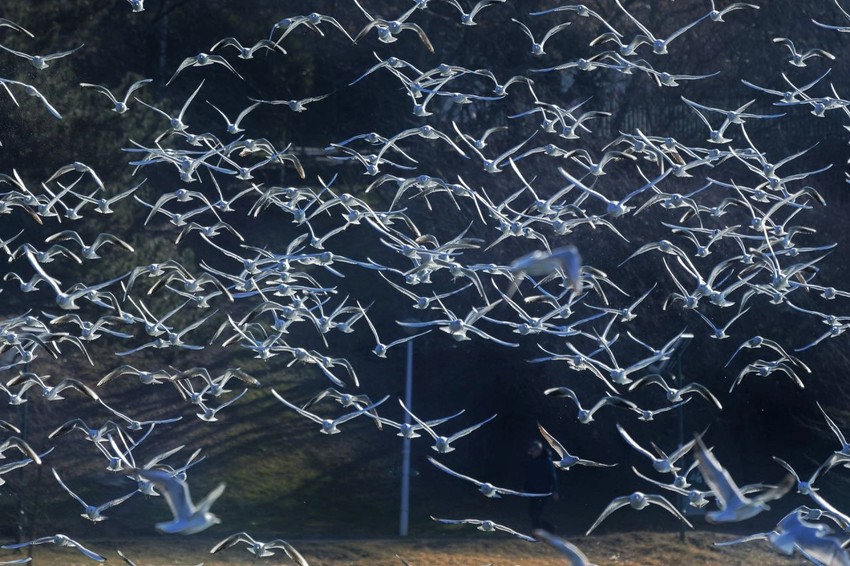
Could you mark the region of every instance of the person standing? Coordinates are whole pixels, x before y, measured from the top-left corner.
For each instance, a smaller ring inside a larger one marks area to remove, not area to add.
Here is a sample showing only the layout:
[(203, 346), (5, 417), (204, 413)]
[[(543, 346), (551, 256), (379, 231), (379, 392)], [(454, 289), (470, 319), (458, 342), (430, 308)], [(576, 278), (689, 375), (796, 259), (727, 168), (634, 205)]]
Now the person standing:
[(556, 526), (542, 517), (547, 500), (557, 501), (559, 497), (557, 473), (550, 453), (539, 440), (533, 440), (530, 444), (527, 452), (529, 457), (526, 462), (524, 491), (531, 493), (552, 493), (546, 497), (529, 497), (528, 508), (532, 529), (544, 529), (552, 533), (556, 532)]

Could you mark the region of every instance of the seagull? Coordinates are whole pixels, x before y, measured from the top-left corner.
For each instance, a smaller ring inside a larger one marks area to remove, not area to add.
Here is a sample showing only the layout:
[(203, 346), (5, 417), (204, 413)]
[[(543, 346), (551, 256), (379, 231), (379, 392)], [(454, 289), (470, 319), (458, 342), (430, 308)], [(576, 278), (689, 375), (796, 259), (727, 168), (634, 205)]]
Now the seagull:
[(675, 506), (664, 497), (660, 495), (650, 494), (645, 494), (639, 490), (629, 495), (614, 498), (584, 535), (587, 536), (606, 518), (616, 510), (628, 505), (637, 510), (642, 510), (652, 503), (665, 509), (687, 525), (688, 527), (693, 528), (693, 526)]
[(678, 388), (671, 387), (660, 374), (649, 374), (636, 379), (629, 387), (629, 392), (642, 385), (650, 385), (654, 384), (664, 389), (668, 403), (677, 403), (683, 400), (683, 395), (696, 394), (700, 395), (707, 400), (715, 405), (720, 410), (722, 410), (722, 406), (719, 400), (704, 386), (698, 383), (693, 382)]
[(800, 52), (798, 52), (792, 40), (782, 37), (777, 37), (772, 40), (777, 44), (781, 44), (787, 47), (791, 53), (791, 58), (787, 61), (796, 67), (806, 67), (805, 61), (810, 58), (818, 56), (826, 58), (830, 60), (835, 60), (835, 56), (832, 54), (822, 49), (813, 48)]
[(358, 301), (358, 305), (363, 313), (363, 317), (366, 321), (375, 339), (376, 343), (372, 351), (377, 356), (381, 358), (386, 358), (386, 354), (389, 349), (399, 344), (407, 342), (431, 332), (431, 330), (427, 330), (423, 332), (409, 336), (403, 337), (393, 341), (388, 344), (384, 344), (381, 342), (376, 329), (363, 308)]
[(723, 17), (726, 14), (732, 11), (748, 8), (759, 10), (760, 6), (748, 3), (738, 2), (732, 4), (721, 10), (717, 10), (715, 3), (715, 0), (711, 0), (711, 9), (708, 15), (711, 20), (715, 22), (724, 22)]
[(840, 449), (833, 452), (826, 464), (828, 469), (837, 464), (843, 462), (846, 466), (850, 461), (850, 443), (848, 443), (844, 435), (832, 418), (830, 418), (819, 402), (815, 402), (823, 415), (830, 429), (842, 445)]
[(709, 13), (703, 16), (679, 29), (665, 39), (655, 37), (648, 29), (625, 9), (619, 0), (615, 0), (616, 4), (625, 14), (641, 31), (646, 36), (642, 39), (644, 43), (648, 43), (652, 48), (654, 53), (661, 55), (668, 53), (667, 46), (675, 39), (692, 28), (703, 20), (709, 17)]
[(67, 547), (75, 548), (87, 557), (98, 562), (106, 562), (106, 558), (86, 548), (76, 541), (63, 534), (56, 534), (56, 535), (41, 537), (30, 541), (14, 544), (2, 545), (0, 548), (7, 549), (17, 549), (35, 545), (48, 543)]
[(173, 117), (162, 110), (142, 101), (136, 97), (134, 97), (135, 100), (162, 115), (169, 120), (169, 126), (171, 130), (181, 132), (186, 130), (188, 126), (182, 121), (184, 113), (205, 82), (205, 78), (186, 100), (177, 116)]
[(243, 78), (232, 66), (225, 58), (219, 55), (212, 55), (202, 52), (196, 55), (185, 58), (172, 76), (166, 83), (166, 87), (174, 80), (181, 71), (189, 67), (196, 66), (206, 66), (214, 64), (219, 64), (224, 66), (238, 77), (244, 80)]
[(753, 517), (764, 511), (770, 509), (766, 502), (781, 498), (796, 484), (794, 476), (789, 474), (775, 487), (765, 491), (752, 498), (746, 497), (735, 483), (727, 470), (722, 467), (714, 455), (707, 448), (698, 434), (695, 438), (697, 448), (696, 455), (699, 469), (706, 483), (715, 495), (719, 506), (719, 510), (706, 512), (706, 520), (713, 524), (744, 521)]
[(238, 126), (244, 118), (261, 103), (256, 102), (250, 105), (241, 111), (235, 121), (231, 122), (227, 115), (220, 109), (207, 100), (207, 103), (215, 109), (225, 120), (227, 122), (226, 131), (231, 134), (235, 134), (245, 131)]
[(341, 432), (337, 427), (341, 424), (366, 413), (378, 406), (388, 399), (389, 395), (370, 405), (364, 406), (360, 406), (354, 411), (333, 419), (324, 419), (289, 402), (285, 399), (272, 388), (273, 395), (286, 406), (294, 410), (301, 415), (321, 425), (321, 432), (328, 435), (337, 434)]
[(689, 451), (694, 445), (695, 441), (689, 442), (681, 446), (668, 456), (668, 455), (659, 449), (653, 444), (653, 446), (659, 453), (661, 457), (657, 457), (633, 440), (621, 425), (617, 424), (617, 429), (621, 435), (631, 447), (650, 459), (655, 470), (660, 473), (674, 473), (680, 470), (674, 464)]
[(775, 456), (773, 456), (774, 461), (775, 461), (793, 476), (796, 482), (798, 494), (807, 495), (812, 492), (818, 490), (818, 488), (813, 487), (813, 484), (829, 461), (822, 464), (814, 471), (808, 480), (802, 480), (799, 475), (786, 461)]
[(17, 106), (17, 102), (7, 85), (18, 85), (24, 89), (25, 94), (40, 99), (41, 101), (52, 115), (56, 118), (61, 120), (63, 117), (33, 85), (9, 79), (0, 78), (0, 85), (3, 85), (7, 92), (16, 104)]
[(465, 524), (476, 525), (479, 530), (486, 532), (493, 532), (500, 531), (505, 532), (528, 542), (538, 542), (535, 538), (518, 532), (506, 526), (496, 523), (491, 520), (467, 519), (460, 519), (458, 520), (439, 518), (431, 516), (431, 519), (439, 523), (452, 525)]
[(402, 408), (416, 421), (418, 425), (428, 433), (436, 442), (430, 447), (439, 453), (446, 453), (456, 450), (451, 446), (451, 442), (469, 434), (480, 427), (494, 419), (497, 415), (495, 414), (481, 422), (459, 431), (448, 437), (437, 435), (436, 433), (427, 422), (421, 420), (402, 404)]
[(612, 467), (618, 464), (606, 464), (580, 458), (569, 454), (560, 442), (556, 439), (538, 423), (538, 428), (541, 434), (560, 459), (553, 462), (556, 468), (560, 470), (568, 470), (574, 465), (581, 465), (591, 467)]
[(542, 251), (538, 250), (522, 256), (511, 262), (508, 267), (510, 272), (514, 275), (511, 291), (507, 293), (508, 298), (513, 295), (522, 279), (527, 275), (536, 276), (545, 276), (555, 273), (563, 273), (566, 277), (570, 287), (577, 296), (581, 293), (581, 276), (582, 258), (577, 248), (571, 244), (549, 251)]
[(240, 532), (229, 536), (216, 544), (210, 551), (211, 555), (227, 549), (241, 542), (245, 543), (249, 546), (245, 549), (258, 558), (273, 556), (272, 549), (283, 549), (289, 558), (294, 560), (301, 566), (308, 566), (308, 564), (301, 554), (296, 551), (292, 545), (281, 539), (277, 539), (267, 542), (260, 542), (255, 540), (247, 532)]
[[(399, 423), (386, 418), (373, 415), (381, 424), (385, 424), (399, 429), (397, 436), (412, 439), (422, 437), (415, 432), (425, 427), (417, 423), (413, 424), (409, 423)], [(427, 426), (434, 427), (460, 415), (466, 410), (462, 409), (461, 411), (447, 417), (431, 420), (426, 422)], [(403, 401), (399, 399), (400, 405), (405, 408)]]
[(487, 482), (481, 482), (475, 479), (456, 472), (429, 456), (428, 460), (439, 469), (449, 474), (473, 483), (484, 496), (491, 498), (499, 498), (503, 495), (511, 495), (525, 497), (548, 497), (553, 493), (531, 493), (521, 492), (495, 486)]
[(520, 26), (523, 32), (528, 36), (532, 43), (531, 50), (531, 54), (536, 56), (545, 55), (544, 46), (547, 40), (554, 35), (569, 26), (572, 22), (563, 22), (556, 25), (547, 31), (540, 42), (537, 42), (528, 26), (520, 21), (513, 18), (511, 20)]
[(1, 44), (0, 43), (0, 48), (19, 57), (21, 57), (29, 60), (33, 67), (39, 70), (43, 70), (49, 66), (47, 62), (67, 56), (75, 52), (83, 47), (83, 44), (74, 49), (41, 56), (37, 55), (31, 55), (11, 49)]
[(64, 484), (55, 468), (52, 468), (53, 475), (61, 487), (84, 507), (85, 511), (81, 516), (88, 519), (93, 522), (99, 522), (108, 518), (101, 513), (105, 510), (122, 503), (137, 493), (137, 489), (125, 495), (109, 501), (99, 506), (89, 505)]
[(506, 2), (506, 0), (479, 0), (471, 9), (468, 14), (463, 8), (458, 0), (445, 0), (457, 9), (461, 15), (460, 24), (467, 26), (473, 26), (478, 24), (474, 20), (474, 19), (480, 11), (487, 7), (500, 3)]
[(122, 115), (129, 109), (127, 104), (130, 96), (137, 90), (153, 81), (153, 79), (143, 79), (133, 83), (128, 89), (122, 101), (120, 101), (114, 96), (110, 90), (105, 87), (99, 85), (88, 83), (80, 83), (80, 86), (86, 88), (92, 88), (108, 97), (114, 106), (112, 111)]
[(302, 112), (306, 111), (306, 105), (315, 102), (325, 99), (333, 93), (330, 93), (301, 99), (283, 100), (263, 100), (251, 98), (249, 96), (249, 100), (259, 103), (274, 105), (285, 105), (295, 112)]
[[(373, 404), (368, 395), (364, 394), (357, 395), (341, 392), (332, 387), (322, 391), (302, 406), (302, 410), (306, 410), (313, 405), (325, 398), (329, 398), (334, 399), (344, 407), (353, 407), (359, 409)], [(376, 410), (372, 409), (369, 413), (375, 421), (377, 428), (382, 431), (383, 420), (379, 416)]]
[(554, 387), (544, 391), (545, 395), (556, 397), (565, 397), (571, 399), (576, 405), (578, 409), (577, 420), (583, 424), (587, 424), (593, 421), (593, 416), (602, 406), (611, 405), (622, 408), (633, 410), (637, 407), (633, 402), (627, 400), (621, 397), (607, 394), (603, 397), (590, 409), (584, 409), (581, 405), (574, 391), (565, 387)]
[(389, 21), (381, 18), (373, 18), (355, 37), (353, 41), (356, 43), (366, 35), (375, 27), (378, 31), (378, 36), (379, 40), (385, 43), (391, 43), (397, 41), (396, 35), (405, 30), (411, 30), (415, 32), (423, 44), (430, 53), (435, 53), (433, 45), (423, 29), (418, 24), (405, 22), (398, 20)]
[(164, 496), (174, 517), (171, 521), (157, 523), (155, 527), (159, 532), (170, 534), (181, 534), (188, 535), (198, 533), (222, 521), (210, 511), (211, 506), (224, 492), (225, 484), (221, 483), (214, 489), (197, 505), (192, 502), (188, 484), (183, 480), (176, 477), (169, 472), (157, 469), (143, 469), (131, 468), (131, 472), (141, 479), (151, 482), (156, 489)]
[(134, 248), (128, 243), (114, 235), (107, 233), (100, 233), (90, 245), (86, 244), (78, 233), (72, 230), (64, 230), (59, 232), (55, 232), (45, 239), (45, 243), (57, 241), (73, 241), (81, 247), (80, 254), (84, 259), (98, 259), (101, 257), (97, 252), (99, 248), (106, 244), (111, 244), (122, 248), (130, 252), (135, 252)]
[(811, 523), (806, 521), (812, 510), (805, 506), (800, 506), (789, 513), (780, 521), (772, 531), (754, 534), (730, 541), (716, 542), (714, 546), (727, 546), (755, 540), (766, 540), (775, 549), (782, 554), (789, 556), (798, 551), (815, 564), (850, 564), (850, 554), (844, 549), (842, 544), (843, 540), (837, 537), (831, 537), (832, 529), (821, 523)]
[(262, 39), (257, 42), (251, 47), (244, 47), (235, 37), (228, 37), (219, 41), (210, 48), (210, 51), (215, 51), (218, 47), (229, 46), (236, 48), (239, 53), (238, 57), (242, 59), (252, 59), (255, 53), (261, 49), (266, 49), (270, 51), (279, 51), (284, 54), (288, 53), (284, 49), (277, 44), (267, 39)]

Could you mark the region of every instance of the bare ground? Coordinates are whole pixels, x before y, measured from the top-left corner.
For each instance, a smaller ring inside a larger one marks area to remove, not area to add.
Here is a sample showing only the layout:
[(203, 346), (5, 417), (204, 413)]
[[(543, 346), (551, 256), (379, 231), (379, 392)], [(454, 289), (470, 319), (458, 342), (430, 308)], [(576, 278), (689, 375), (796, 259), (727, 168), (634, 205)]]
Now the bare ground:
[[(483, 533), (469, 538), (309, 540), (289, 540), (312, 566), (401, 566), (401, 557), (412, 565), (465, 566), (540, 566), (564, 563), (560, 556), (548, 546)], [(669, 566), (674, 564), (740, 566), (746, 565), (773, 566), (803, 564), (805, 560), (780, 556), (762, 541), (721, 548), (712, 546), (715, 541), (732, 539), (731, 535), (703, 532), (688, 532), (683, 543), (677, 533), (631, 532), (572, 539), (597, 565), (644, 566)], [(294, 564), (280, 552), (272, 557), (257, 560), (240, 545), (211, 556), (208, 550), (218, 541), (198, 538), (157, 537), (128, 540), (117, 547), (138, 566), (195, 565), (202, 563), (206, 566), (259, 564), (272, 566)], [(42, 545), (33, 548), (33, 564), (51, 566), (87, 566), (94, 563), (72, 549)], [(107, 542), (85, 541), (89, 548), (104, 555), (112, 564), (123, 563), (116, 552), (115, 540)], [(3, 551), (0, 561), (26, 556)]]

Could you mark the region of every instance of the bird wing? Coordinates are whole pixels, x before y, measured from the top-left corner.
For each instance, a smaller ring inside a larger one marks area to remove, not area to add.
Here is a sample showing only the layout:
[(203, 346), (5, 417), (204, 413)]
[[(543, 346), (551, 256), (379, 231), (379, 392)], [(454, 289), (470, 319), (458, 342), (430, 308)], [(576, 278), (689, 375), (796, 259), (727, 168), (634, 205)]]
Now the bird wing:
[(640, 446), (637, 442), (632, 439), (622, 426), (618, 423), (616, 426), (621, 435), (628, 444), (633, 448), (642, 454), (654, 461), (658, 459), (653, 454), (644, 448)]
[(74, 547), (86, 556), (91, 559), (98, 562), (104, 562), (108, 559), (88, 549), (79, 543), (71, 539), (67, 539), (67, 546)]
[(588, 530), (584, 536), (588, 536), (602, 521), (619, 508), (626, 506), (630, 504), (630, 500), (629, 496), (621, 496), (612, 500)]
[(184, 519), (192, 515), (195, 510), (190, 497), (189, 488), (187, 483), (173, 476), (169, 473), (161, 470), (145, 469), (137, 469), (136, 474), (142, 478), (150, 482), (163, 494), (176, 520)]
[(697, 448), (696, 457), (699, 469), (706, 483), (715, 495), (720, 508), (725, 509), (729, 501), (733, 499), (744, 500), (745, 498), (727, 470), (722, 467), (717, 459), (706, 447), (701, 438), (702, 437), (696, 436)]
[(84, 507), (88, 507), (85, 501), (84, 501), (64, 484), (55, 468), (51, 468), (53, 474), (60, 486), (72, 496), (76, 500)]
[(566, 452), (566, 451), (561, 443), (543, 428), (543, 426), (538, 423), (538, 429), (541, 434), (550, 446), (556, 453), (559, 457), (563, 458)]
[(476, 424), (457, 432), (452, 435), (447, 439), (449, 443), (457, 439), (467, 435), (487, 423), (494, 419), (497, 415), (495, 414), (481, 422)]
[(251, 544), (255, 543), (254, 539), (244, 532), (240, 532), (231, 535), (219, 542), (210, 549), (210, 554), (214, 554), (220, 551), (231, 547), (240, 542), (247, 542)]
[(302, 409), (284, 399), (284, 398), (273, 389), (272, 390), (272, 394), (280, 401), (285, 405), (290, 408), (294, 410), (303, 416), (308, 418), (313, 421), (322, 425), (323, 419), (316, 415), (308, 411)]
[(429, 455), (428, 460), (435, 466), (445, 472), (456, 477), (460, 478), (475, 484), (476, 486), (480, 486), (483, 482), (477, 480), (468, 476), (461, 474), (449, 468), (435, 459)]
[[(223, 493), (227, 485), (223, 482), (217, 485), (198, 505), (198, 511), (202, 513), (208, 512), (211, 507), (215, 502)], [(184, 481), (185, 490), (188, 498), (188, 485)]]
[(131, 94), (143, 86), (152, 82), (154, 79), (144, 79), (138, 81), (134, 83), (129, 87), (127, 92), (124, 97), (123, 102), (126, 104)]
[(681, 520), (691, 528), (693, 528), (693, 526), (672, 503), (670, 503), (667, 499), (660, 495), (648, 494), (646, 496), (648, 502), (662, 507)]

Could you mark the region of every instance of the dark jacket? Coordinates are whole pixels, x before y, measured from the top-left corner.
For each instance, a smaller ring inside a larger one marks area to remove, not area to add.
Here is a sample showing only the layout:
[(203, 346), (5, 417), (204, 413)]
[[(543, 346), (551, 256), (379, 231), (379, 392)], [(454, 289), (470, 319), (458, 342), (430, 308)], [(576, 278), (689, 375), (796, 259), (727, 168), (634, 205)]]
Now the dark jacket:
[(533, 458), (529, 457), (526, 462), (524, 490), (530, 493), (554, 493), (558, 491), (558, 482), (556, 469), (552, 461), (551, 453), (545, 448), (537, 458)]

